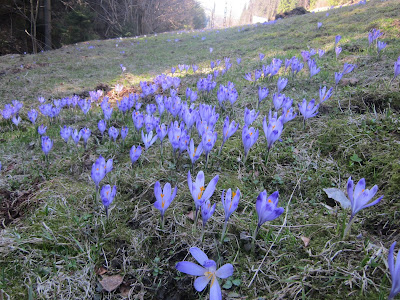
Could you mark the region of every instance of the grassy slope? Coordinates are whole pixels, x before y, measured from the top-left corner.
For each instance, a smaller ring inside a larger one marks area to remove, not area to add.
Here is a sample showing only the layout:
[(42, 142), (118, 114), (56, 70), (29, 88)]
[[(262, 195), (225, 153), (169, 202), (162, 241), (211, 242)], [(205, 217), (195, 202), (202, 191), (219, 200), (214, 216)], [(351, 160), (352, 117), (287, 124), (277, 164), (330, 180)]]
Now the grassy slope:
[[(92, 137), (87, 150), (66, 147), (59, 137), (59, 123), (49, 126), (48, 135), (55, 140), (48, 169), (43, 161), (35, 131), (25, 119), (18, 131), (11, 131), (8, 123), (0, 119), (0, 158), (5, 169), (0, 176), (1, 206), (22, 204), (16, 209), (23, 217), (17, 218), (0, 233), (0, 288), (15, 299), (26, 298), (30, 292), (35, 298), (77, 299), (99, 297), (118, 299), (120, 290), (109, 294), (101, 292), (94, 269), (103, 265), (109, 270), (108, 274), (121, 274), (131, 290), (130, 298), (197, 299), (205, 298), (208, 292), (194, 293), (192, 277), (177, 273), (174, 267), (177, 261), (192, 259), (188, 255), (189, 246), (198, 246), (219, 264), (229, 262), (235, 265), (234, 277), (242, 282), (226, 291), (232, 296), (301, 299), (386, 299), (391, 283), (386, 263), (387, 250), (392, 242), (399, 239), (398, 203), (400, 190), (399, 137), (400, 92), (398, 79), (387, 90), (385, 85), (393, 75), (393, 64), (400, 53), (399, 2), (377, 2), (330, 11), (329, 18), (322, 13), (291, 18), (269, 26), (247, 27), (239, 32), (236, 28), (214, 32), (171, 34), (120, 40), (92, 41), (36, 55), (0, 57), (0, 70), (6, 70), (0, 81), (0, 100), (3, 105), (14, 99), (24, 100), (24, 111), (37, 106), (36, 97), (57, 98), (94, 89), (99, 83), (133, 85), (167, 71), (178, 63), (197, 64), (206, 72), (209, 60), (230, 57), (234, 66), (227, 74), (217, 79), (218, 85), (233, 81), (240, 95), (233, 114), (242, 124), (243, 108), (255, 105), (258, 90), (243, 79), (243, 74), (259, 67), (258, 52), (266, 53), (266, 59), (291, 57), (310, 47), (327, 50), (325, 57), (316, 61), (323, 71), (310, 81), (303, 70), (296, 79), (290, 79), (285, 93), (297, 103), (303, 99), (317, 98), (319, 85), (334, 86), (334, 72), (340, 70), (345, 62), (358, 64), (356, 71), (348, 76), (359, 80), (355, 86), (341, 85), (331, 99), (323, 105), (317, 118), (310, 119), (304, 130), (300, 117), (287, 124), (280, 143), (273, 148), (267, 165), (263, 160), (265, 148), (261, 122), (271, 107), (271, 95), (261, 106), (261, 113), (254, 125), (261, 130), (259, 141), (250, 151), (246, 169), (241, 162), (243, 148), (239, 131), (225, 144), (221, 157), (211, 154), (211, 164), (205, 172), (207, 181), (217, 174), (221, 176), (212, 202), (217, 202), (217, 210), (208, 224), (204, 244), (199, 243), (199, 233), (192, 234), (192, 222), (186, 215), (194, 207), (187, 186), (188, 159), (183, 158), (178, 171), (172, 161), (170, 144), (166, 146), (164, 164), (159, 163), (159, 148), (156, 144), (146, 153), (142, 165), (131, 169), (128, 155), (130, 147), (141, 143), (133, 131), (132, 120), (126, 143), (111, 146)], [(386, 195), (379, 205), (363, 210), (357, 215), (350, 237), (344, 241), (340, 238), (343, 220), (350, 215), (337, 207), (321, 190), (326, 187), (344, 187), (349, 175), (356, 181), (365, 176), (368, 187), (379, 185), (378, 195)], [(256, 224), (255, 199), (263, 189), (280, 192), (280, 205), (285, 207), (286, 215), (262, 227), (258, 237), (255, 254), (246, 251), (246, 240), (240, 239), (241, 233), (250, 234)], [(114, 169), (102, 183), (117, 184), (118, 192), (110, 219), (106, 221), (101, 206), (93, 200), (93, 184), (90, 179), (90, 167), (99, 154), (114, 159)], [(154, 208), (153, 186), (156, 180), (178, 184), (178, 194), (168, 211), (165, 231), (158, 229), (159, 214)], [(240, 187), (242, 197), (238, 210), (231, 218), (227, 243), (218, 243), (223, 221), (223, 211), (219, 200), (222, 189)], [(96, 123), (102, 116), (96, 107), (88, 119), (80, 112), (62, 111), (60, 123), (79, 128), (88, 125), (97, 136)], [(382, 39), (389, 44), (380, 59), (368, 48), (367, 34), (374, 27), (386, 32)], [(190, 73), (182, 78), (182, 98), (187, 85), (193, 87), (202, 75)], [(333, 57), (334, 38), (341, 34), (343, 51), (337, 61)], [(114, 117), (113, 125), (119, 128), (126, 123), (121, 116)], [(220, 112), (217, 129), (220, 133), (226, 112)], [(275, 90), (275, 79), (259, 83)], [(194, 172), (204, 169), (205, 159), (203, 155)], [(202, 101), (217, 104), (215, 93)], [(310, 244), (305, 248), (301, 237), (310, 237)], [(128, 73), (121, 75), (119, 66), (122, 62)], [(249, 288), (254, 272), (260, 266), (260, 271)], [(242, 57), (241, 67), (235, 65), (236, 57)], [(318, 20), (324, 23), (320, 31), (316, 30)], [(361, 162), (354, 162), (354, 153), (360, 158)], [(214, 52), (210, 55), (208, 48), (213, 46)], [(287, 226), (281, 227), (285, 216)], [(344, 111), (339, 110), (338, 101)]]

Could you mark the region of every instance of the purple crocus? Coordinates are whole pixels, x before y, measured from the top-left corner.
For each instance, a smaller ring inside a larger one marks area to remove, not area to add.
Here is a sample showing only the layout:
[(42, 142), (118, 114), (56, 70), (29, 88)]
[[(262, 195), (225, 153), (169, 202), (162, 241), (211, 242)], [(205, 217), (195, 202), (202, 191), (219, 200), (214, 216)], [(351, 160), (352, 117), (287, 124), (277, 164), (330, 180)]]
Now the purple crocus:
[(105, 176), (106, 175), (105, 162), (104, 158), (101, 156), (93, 163), (91, 173), (91, 177), (94, 182), (96, 186), (96, 190), (97, 192), (99, 188), (99, 184), (101, 181)]
[(116, 141), (116, 140), (119, 134), (119, 130), (113, 126), (111, 127), (110, 127), (108, 131), (109, 137), (113, 139), (115, 143)]
[(12, 121), (14, 124), (15, 125), (18, 127), (19, 124), (22, 120), (20, 116), (18, 115), (14, 115), (12, 119)]
[(243, 128), (242, 133), (242, 139), (244, 147), (245, 154), (244, 161), (245, 162), (247, 158), (248, 153), (250, 149), (258, 139), (259, 132), (258, 128), (256, 131), (253, 127), (247, 128), (249, 127), (245, 125)]
[(278, 191), (273, 192), (269, 197), (265, 189), (264, 191), (259, 194), (257, 198), (256, 205), (256, 209), (258, 216), (258, 223), (253, 235), (253, 239), (252, 243), (254, 248), (254, 243), (258, 232), (260, 228), (265, 222), (274, 220), (280, 216), (284, 211), (284, 207), (278, 207), (279, 195)]
[(142, 136), (142, 140), (145, 146), (145, 150), (146, 150), (157, 140), (157, 136), (156, 134), (153, 138), (153, 131), (151, 131), (147, 134), (144, 134), (143, 130), (141, 134)]
[(234, 270), (232, 265), (228, 263), (224, 265), (217, 270), (215, 261), (209, 259), (205, 253), (196, 247), (191, 247), (190, 251), (193, 256), (198, 262), (200, 266), (192, 262), (184, 261), (178, 262), (176, 265), (176, 269), (180, 272), (195, 276), (200, 276), (195, 280), (194, 285), (195, 289), (199, 292), (203, 291), (210, 281), (210, 300), (222, 300), (222, 295), (221, 288), (218, 281), (218, 277), (224, 279), (232, 276)]
[(377, 50), (378, 54), (385, 48), (386, 48), (387, 45), (388, 44), (382, 41), (378, 41), (377, 44)]
[(53, 141), (47, 136), (42, 136), (41, 139), (41, 144), (42, 150), (47, 158), (48, 154), (52, 148), (53, 146)]
[(263, 128), (266, 138), (267, 142), (267, 146), (268, 152), (269, 152), (273, 145), (279, 138), (283, 131), (283, 119), (284, 118), (280, 117), (278, 119), (276, 111), (273, 116), (271, 111), (269, 111), (268, 123), (267, 125), (266, 117), (264, 117), (263, 124)]
[(378, 203), (382, 200), (383, 196), (382, 196), (375, 200), (371, 202), (371, 199), (374, 197), (378, 190), (378, 185), (373, 186), (371, 190), (366, 189), (366, 183), (364, 178), (360, 179), (360, 180), (354, 188), (354, 182), (350, 176), (347, 183), (347, 192), (351, 205), (351, 211), (352, 211), (350, 219), (344, 233), (344, 238), (349, 231), (353, 220), (353, 219), (357, 212), (363, 209), (374, 205)]
[(40, 136), (41, 134), (41, 136), (45, 134), (47, 130), (47, 126), (44, 126), (44, 124), (41, 124), (38, 128), (38, 132)]
[(323, 58), (321, 57), (324, 56), (325, 52), (323, 49), (318, 49), (318, 52), (319, 58)]
[(335, 85), (337, 86), (341, 79), (342, 79), (343, 75), (343, 73), (341, 72), (335, 72)]
[(104, 186), (103, 186), (100, 192), (100, 195), (101, 199), (106, 211), (106, 215), (108, 219), (108, 207), (110, 206), (114, 199), (117, 191), (116, 188), (115, 184), (112, 189), (110, 185), (106, 185)]
[(396, 243), (397, 242), (393, 242), (389, 250), (388, 259), (388, 263), (389, 269), (391, 276), (392, 282), (392, 286), (388, 300), (392, 300), (400, 291), (400, 254), (399, 256), (400, 251), (398, 251), (395, 263), (394, 256), (394, 250)]
[(195, 224), (197, 224), (198, 212), (201, 205), (213, 195), (217, 183), (220, 175), (217, 175), (211, 180), (206, 188), (204, 183), (205, 177), (203, 171), (201, 171), (197, 174), (196, 181), (193, 183), (190, 172), (189, 170), (187, 178), (189, 190), (195, 203), (196, 212), (195, 215)]
[(336, 35), (335, 40), (335, 46), (338, 44), (342, 37), (340, 35)]
[(331, 97), (333, 92), (333, 88), (331, 87), (327, 92), (327, 89), (325, 85), (322, 89), (320, 86), (319, 93), (320, 99), (320, 103), (322, 103), (326, 101)]
[(400, 73), (400, 55), (394, 65), (394, 76), (392, 80), (394, 80)]
[(84, 145), (86, 149), (87, 142), (91, 134), (91, 133), (90, 129), (85, 127), (80, 130), (80, 134), (82, 137), (84, 141)]
[(307, 61), (308, 63), (310, 75), (310, 79), (311, 78), (320, 72), (320, 68), (316, 65), (316, 63), (314, 59), (311, 59)]
[(336, 47), (335, 50), (336, 55), (336, 59), (338, 59), (339, 55), (342, 51), (342, 48), (340, 47)]
[(177, 186), (172, 193), (171, 184), (167, 182), (162, 190), (159, 180), (155, 183), (154, 190), (155, 196), (157, 200), (154, 204), (155, 208), (159, 210), (161, 214), (161, 228), (163, 228), (164, 222), (164, 215), (167, 209), (175, 197), (177, 192)]
[(226, 195), (223, 194), (225, 194), (225, 190), (223, 190), (221, 195), (221, 199), (225, 214), (225, 220), (221, 237), (221, 241), (223, 241), (227, 227), (227, 224), (230, 217), (233, 212), (237, 209), (241, 194), (239, 189), (237, 188), (236, 192), (232, 192), (230, 188), (226, 191)]
[(258, 90), (258, 99), (257, 107), (258, 109), (259, 104), (268, 96), (269, 92), (268, 88), (263, 87), (259, 87)]
[(258, 111), (257, 113), (255, 110), (251, 110), (246, 107), (245, 108), (244, 117), (244, 121), (245, 125), (250, 126), (257, 118), (260, 112)]
[(294, 113), (294, 111), (293, 107), (288, 107), (290, 108), (283, 108), (282, 111), (282, 118), (283, 124), (287, 123), (289, 121), (293, 120), (297, 115), (297, 113)]
[(203, 241), (205, 229), (205, 226), (207, 222), (211, 217), (215, 211), (216, 204), (215, 202), (212, 206), (209, 199), (208, 199), (204, 201), (201, 206), (202, 224), (202, 229), (201, 240)]
[(65, 124), (64, 127), (60, 129), (60, 134), (63, 139), (67, 144), (68, 142), (68, 141), (72, 133), (72, 129), (71, 127), (67, 127)]
[(263, 53), (259, 53), (259, 58), (261, 62), (264, 58), (265, 56)]
[(252, 78), (252, 74), (250, 73), (246, 73), (244, 77), (247, 81), (253, 82), (254, 80)]
[(306, 100), (307, 99), (303, 99), (302, 104), (298, 104), (298, 107), (301, 114), (303, 115), (304, 121), (304, 123), (306, 119), (316, 116), (318, 113), (319, 104), (315, 105), (315, 99), (312, 99), (308, 104)]
[(317, 28), (320, 29), (321, 28), (323, 24), (320, 22), (317, 23)]
[(220, 149), (218, 154), (220, 154), (221, 151), (225, 142), (236, 132), (239, 126), (240, 125), (233, 120), (230, 124), (229, 120), (229, 116), (227, 116), (224, 123), (223, 130), (223, 141)]
[(280, 93), (286, 86), (288, 82), (288, 79), (286, 78), (282, 78), (280, 76), (277, 82), (277, 93)]
[(192, 163), (192, 166), (194, 166), (194, 164), (198, 159), (202, 153), (203, 151), (203, 146), (201, 142), (198, 147), (195, 147), (194, 144), (194, 140), (192, 139), (191, 138), (190, 143), (187, 149), (188, 154), (190, 159)]
[(81, 137), (81, 132), (76, 129), (73, 132), (72, 130), (71, 136), (75, 144), (77, 145)]
[(356, 67), (356, 65), (352, 64), (344, 63), (342, 74), (345, 75), (351, 73)]
[(134, 146), (132, 146), (130, 152), (130, 157), (132, 165), (133, 167), (134, 162), (136, 162), (139, 158), (141, 154), (142, 150), (141, 151), (141, 147), (140, 145), (136, 147)]
[(28, 112), (28, 116), (29, 120), (33, 123), (31, 124), (35, 124), (38, 114), (36, 110), (34, 109), (33, 109)]
[(98, 123), (98, 128), (102, 135), (103, 137), (104, 132), (106, 129), (106, 122), (104, 120), (100, 120)]
[(121, 128), (121, 137), (123, 141), (124, 141), (128, 134), (129, 130), (130, 129), (126, 126), (125, 126)]

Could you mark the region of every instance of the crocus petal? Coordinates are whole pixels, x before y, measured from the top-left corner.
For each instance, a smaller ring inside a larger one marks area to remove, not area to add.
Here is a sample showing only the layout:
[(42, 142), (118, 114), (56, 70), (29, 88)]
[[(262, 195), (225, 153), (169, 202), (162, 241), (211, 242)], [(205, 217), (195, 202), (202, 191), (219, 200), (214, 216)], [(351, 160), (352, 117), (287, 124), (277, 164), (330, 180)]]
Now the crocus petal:
[(389, 250), (388, 259), (389, 270), (391, 274), (392, 282), (394, 281), (395, 270), (394, 265), (394, 249), (396, 244), (396, 240), (395, 242), (393, 242)]
[(233, 275), (233, 271), (234, 271), (233, 265), (228, 263), (220, 267), (215, 273), (215, 274), (218, 278), (222, 278), (224, 279), (229, 277)]
[(204, 276), (200, 276), (202, 277), (199, 277), (195, 280), (194, 285), (195, 289), (199, 292), (203, 291), (204, 289), (207, 285), (211, 278)]
[(354, 183), (350, 176), (347, 183), (347, 190), (348, 196), (352, 204), (353, 200), (353, 197)]
[[(207, 255), (200, 249), (196, 247), (191, 247), (190, 250), (189, 250), (193, 257), (202, 265), (204, 265), (204, 264), (208, 259)], [(203, 275), (202, 273), (201, 275)]]
[(164, 196), (165, 195), (164, 197), (170, 198), (171, 194), (171, 184), (168, 182), (167, 182), (164, 187), (163, 192)]
[(181, 272), (184, 273), (195, 276), (201, 276), (208, 271), (204, 268), (192, 262), (185, 261), (181, 261), (176, 264), (176, 269)]
[(154, 189), (155, 196), (157, 200), (158, 201), (162, 201), (161, 196), (162, 192), (161, 188), (160, 183), (158, 180), (155, 184)]
[(372, 206), (378, 203), (382, 200), (383, 196), (380, 197), (374, 201), (368, 204), (363, 206), (362, 209)]
[(210, 291), (210, 300), (222, 300), (222, 295), (220, 286), (216, 277), (213, 277), (212, 282), (211, 280)]
[(203, 196), (202, 197), (203, 201), (205, 201), (209, 199), (213, 194), (217, 183), (219, 178), (219, 175), (216, 175), (209, 183), (207, 187), (204, 192)]

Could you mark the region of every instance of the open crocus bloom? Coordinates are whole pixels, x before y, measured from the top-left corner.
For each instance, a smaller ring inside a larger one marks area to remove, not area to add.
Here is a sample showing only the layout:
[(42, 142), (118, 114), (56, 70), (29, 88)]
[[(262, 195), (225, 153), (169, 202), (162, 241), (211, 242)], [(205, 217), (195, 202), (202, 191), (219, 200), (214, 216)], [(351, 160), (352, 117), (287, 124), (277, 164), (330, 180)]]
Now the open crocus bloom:
[(203, 251), (196, 247), (191, 247), (190, 251), (194, 258), (199, 262), (201, 266), (198, 265), (192, 262), (182, 261), (177, 263), (176, 268), (179, 271), (190, 275), (199, 276), (194, 282), (194, 286), (197, 291), (203, 291), (210, 281), (210, 300), (222, 299), (221, 289), (217, 278), (222, 278), (224, 279), (230, 277), (233, 273), (233, 268), (232, 264), (226, 264), (221, 267), (217, 270), (215, 261), (208, 259), (207, 255)]

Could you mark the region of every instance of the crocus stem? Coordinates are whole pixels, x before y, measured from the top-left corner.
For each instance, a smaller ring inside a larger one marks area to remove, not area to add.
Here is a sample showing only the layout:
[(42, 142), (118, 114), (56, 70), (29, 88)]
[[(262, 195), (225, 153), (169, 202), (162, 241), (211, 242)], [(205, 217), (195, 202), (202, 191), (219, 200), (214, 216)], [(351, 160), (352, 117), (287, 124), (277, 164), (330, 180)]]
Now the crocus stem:
[(347, 235), (350, 231), (350, 229), (354, 219), (354, 218), (353, 214), (350, 218), (349, 222), (346, 227), (343, 234), (343, 239), (345, 239)]
[(227, 227), (228, 222), (226, 221), (228, 220), (225, 220), (221, 236), (221, 242), (223, 242), (225, 235)]
[(303, 130), (305, 130), (306, 119), (304, 117), (303, 120)]
[(163, 164), (163, 148), (162, 141), (160, 145), (161, 160), (161, 164)]
[(197, 223), (198, 219), (198, 209), (196, 206), (195, 217), (193, 227), (193, 233), (196, 232)]
[(96, 185), (95, 194), (95, 202), (97, 205), (97, 196), (99, 189), (98, 185), (97, 187)]
[[(109, 216), (108, 210), (108, 206), (105, 206), (106, 216), (107, 220)], [(96, 194), (97, 194), (97, 193), (96, 192)]]
[(201, 237), (201, 241), (203, 244), (204, 240), (205, 228), (205, 223), (203, 222), (202, 230)]
[(161, 229), (164, 229), (164, 226), (165, 220), (163, 215), (161, 215), (161, 220), (160, 225)]
[(222, 144), (219, 150), (218, 155), (219, 156), (221, 152), (224, 145), (224, 142), (222, 142)]
[(209, 151), (206, 155), (206, 162), (205, 169), (207, 169), (208, 162), (209, 158)]
[(257, 226), (253, 234), (252, 238), (251, 251), (254, 252), (254, 248), (255, 242), (260, 226), (261, 225), (257, 225)]
[(267, 152), (265, 158), (265, 165), (269, 164), (268, 163), (269, 158), (270, 148), (269, 149), (267, 145)]

